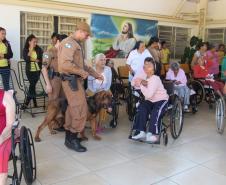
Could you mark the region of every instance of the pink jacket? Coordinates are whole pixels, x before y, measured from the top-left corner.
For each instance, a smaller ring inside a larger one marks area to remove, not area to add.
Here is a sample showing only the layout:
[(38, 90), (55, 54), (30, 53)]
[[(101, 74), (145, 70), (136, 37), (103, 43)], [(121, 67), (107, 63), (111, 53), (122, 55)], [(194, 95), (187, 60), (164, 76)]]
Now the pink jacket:
[(162, 83), (160, 78), (158, 76), (154, 75), (149, 78), (147, 78), (147, 76), (143, 70), (141, 70), (133, 79), (131, 83), (133, 87), (134, 85), (135, 87), (134, 80), (138, 78), (149, 81), (147, 87), (141, 85), (138, 87), (135, 88), (140, 88), (142, 93), (145, 97), (145, 99), (150, 101), (152, 102), (156, 102), (164, 100), (168, 100), (169, 97)]

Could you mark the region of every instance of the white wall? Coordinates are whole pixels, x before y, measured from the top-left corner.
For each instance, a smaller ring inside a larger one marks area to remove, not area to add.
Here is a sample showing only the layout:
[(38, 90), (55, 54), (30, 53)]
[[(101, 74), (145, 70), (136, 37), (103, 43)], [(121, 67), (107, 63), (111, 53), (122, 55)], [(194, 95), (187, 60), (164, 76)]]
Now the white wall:
[(0, 8), (2, 16), (3, 15), (5, 15), (5, 18), (1, 18), (0, 21), (0, 26), (5, 28), (7, 32), (7, 39), (10, 41), (14, 55), (13, 59), (15, 60), (19, 60), (20, 58), (20, 12), (22, 11), (26, 11), (31, 12), (51, 14), (56, 15), (60, 15), (75, 16), (87, 18), (88, 22), (90, 21), (90, 15), (88, 14), (81, 13), (75, 12), (54, 10), (38, 8), (28, 7), (16, 6), (6, 5), (0, 4)]
[[(103, 7), (119, 9), (135, 11), (149, 13), (164, 15), (173, 15), (177, 7), (177, 5), (182, 1), (180, 0), (57, 0), (55, 1), (64, 2), (75, 3), (80, 4), (96, 6)], [(183, 11), (186, 12), (192, 12), (196, 11), (196, 3), (188, 2), (187, 1), (184, 7), (183, 6)]]
[[(47, 9), (30, 7), (15, 6), (11, 5), (0, 4), (1, 14), (6, 16), (0, 19), (0, 26), (6, 28), (7, 32), (7, 38), (11, 43), (14, 54), (13, 60), (20, 60), (20, 12), (23, 11), (40, 13), (44, 13), (56, 15), (60, 15), (75, 16), (87, 18), (89, 23), (91, 18), (91, 13), (86, 13), (71, 11), (67, 11), (51, 9)], [(166, 14), (170, 14), (175, 11), (175, 5), (179, 0), (169, 0), (171, 1), (161, 0), (156, 1), (154, 0), (143, 0), (141, 5), (140, 0), (129, 1), (127, 0), (122, 1), (118, 0), (110, 1), (99, 0), (98, 3), (99, 6), (105, 6), (112, 8), (119, 8), (126, 7), (131, 10), (137, 11), (142, 9), (149, 13)], [(192, 28), (194, 34), (196, 34), (196, 26), (192, 25), (178, 24), (164, 22), (160, 21), (159, 24), (160, 25), (181, 26), (184, 27)], [(97, 1), (79, 0), (60, 0), (62, 1), (73, 2), (87, 4), (92, 5), (96, 5)], [(88, 40), (87, 45), (87, 57), (91, 56), (90, 40)], [(133, 5), (128, 7), (128, 4)], [(191, 6), (195, 5), (193, 2)], [(188, 8), (186, 5), (184, 9)]]
[(217, 1), (213, 1), (209, 2), (208, 7), (208, 18), (210, 18), (216, 20), (225, 20), (226, 18), (226, 12), (225, 14), (226, 6), (226, 0), (219, 0)]

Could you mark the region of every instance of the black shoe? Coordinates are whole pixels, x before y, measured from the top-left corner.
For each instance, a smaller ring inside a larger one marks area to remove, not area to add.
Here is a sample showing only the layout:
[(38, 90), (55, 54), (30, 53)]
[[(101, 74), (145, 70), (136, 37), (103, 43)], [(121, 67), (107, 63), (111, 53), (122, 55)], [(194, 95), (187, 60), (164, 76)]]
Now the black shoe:
[[(75, 150), (77, 152), (85, 152), (88, 150), (85, 147), (80, 144), (80, 141), (78, 137), (77, 139), (77, 134), (71, 133), (70, 131), (66, 131), (65, 144), (65, 146), (69, 148), (70, 149)], [(68, 132), (70, 132), (70, 136), (69, 134)]]

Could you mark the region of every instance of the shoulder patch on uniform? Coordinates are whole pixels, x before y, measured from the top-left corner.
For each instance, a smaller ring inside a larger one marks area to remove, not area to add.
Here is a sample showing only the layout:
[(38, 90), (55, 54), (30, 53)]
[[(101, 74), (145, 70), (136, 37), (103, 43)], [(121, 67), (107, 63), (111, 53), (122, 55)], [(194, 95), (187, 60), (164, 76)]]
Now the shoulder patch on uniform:
[(65, 48), (71, 48), (72, 46), (70, 43), (66, 43), (65, 46)]
[(43, 53), (43, 58), (48, 59), (49, 57), (49, 55), (45, 53), (44, 55)]

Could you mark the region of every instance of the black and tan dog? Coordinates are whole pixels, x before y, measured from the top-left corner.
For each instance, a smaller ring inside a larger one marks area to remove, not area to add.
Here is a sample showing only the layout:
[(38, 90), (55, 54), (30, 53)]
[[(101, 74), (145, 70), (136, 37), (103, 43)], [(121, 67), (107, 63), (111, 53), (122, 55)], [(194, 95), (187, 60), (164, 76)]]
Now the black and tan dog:
[[(88, 97), (87, 101), (88, 107), (87, 121), (89, 121), (91, 126), (92, 134), (93, 138), (97, 140), (99, 140), (102, 138), (96, 134), (97, 123), (96, 118), (97, 117), (99, 113), (102, 108), (106, 109), (110, 107), (112, 102), (112, 93), (107, 91), (101, 91), (99, 92), (98, 92), (92, 96)], [(84, 130), (79, 134), (81, 135), (81, 139), (85, 140), (89, 139), (85, 136)]]

